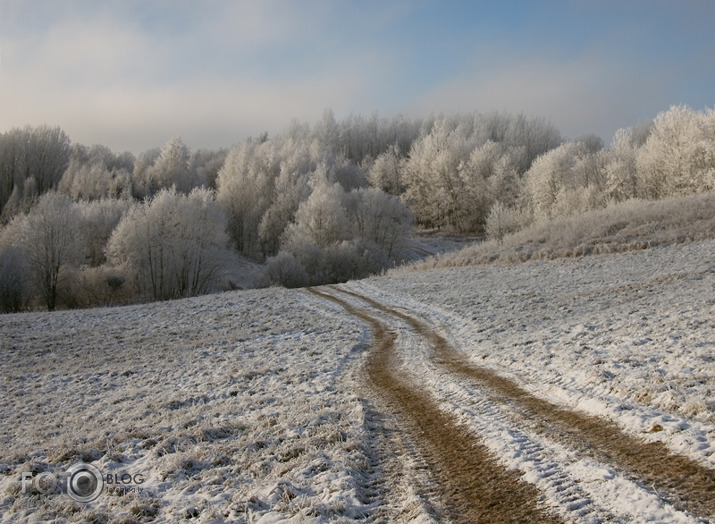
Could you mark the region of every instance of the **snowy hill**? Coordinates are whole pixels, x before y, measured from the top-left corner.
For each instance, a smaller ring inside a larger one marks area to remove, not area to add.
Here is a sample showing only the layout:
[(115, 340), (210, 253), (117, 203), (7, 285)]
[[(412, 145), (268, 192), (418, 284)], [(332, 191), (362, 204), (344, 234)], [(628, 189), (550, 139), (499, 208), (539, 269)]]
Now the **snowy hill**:
[[(569, 522), (702, 522), (715, 518), (712, 497), (703, 496), (715, 481), (715, 241), (626, 253), (512, 265), (446, 268), (391, 275), (319, 290), (250, 290), (130, 307), (5, 315), (0, 320), (0, 522), (79, 521), (254, 522), (349, 520), (420, 522), (449, 520), (451, 508), (432, 459), (411, 423), (372, 382), (370, 360), (378, 325), (394, 346), (390, 369), (481, 446), (497, 465), (534, 490), (537, 510)], [(59, 476), (77, 462), (91, 463), (101, 471), (105, 486), (97, 499), (85, 504), (55, 489), (43, 493), (32, 482), (46, 472)], [(566, 413), (575, 420), (601, 421), (606, 435), (623, 435), (610, 445), (561, 416)], [(439, 359), (439, 340), (461, 359), (464, 375)], [(638, 457), (652, 472), (646, 473), (619, 451), (618, 447), (649, 450)], [(685, 481), (668, 462), (698, 473)], [(492, 379), (468, 377), (470, 368)]]

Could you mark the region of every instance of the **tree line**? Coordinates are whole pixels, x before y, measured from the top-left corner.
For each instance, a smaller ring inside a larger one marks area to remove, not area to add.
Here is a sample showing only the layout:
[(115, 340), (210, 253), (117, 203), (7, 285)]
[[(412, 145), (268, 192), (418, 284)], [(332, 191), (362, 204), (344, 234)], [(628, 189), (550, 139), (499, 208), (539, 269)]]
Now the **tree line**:
[(262, 268), (252, 284), (299, 286), (341, 281), (374, 273), (409, 259), (414, 226), (500, 237), (539, 220), (582, 212), (633, 198), (653, 199), (714, 190), (715, 182), (715, 112), (674, 106), (649, 122), (617, 131), (609, 147), (593, 134), (565, 141), (556, 127), (545, 119), (503, 113), (436, 115), (426, 118), (351, 116), (338, 122), (330, 109), (313, 125), (294, 121), (280, 135), (251, 137), (227, 149), (191, 151), (179, 137), (140, 154), (116, 153), (104, 146), (74, 144), (61, 129), (44, 126), (13, 129), (0, 135), (0, 307), (5, 312), (40, 307), (75, 307), (184, 297), (236, 287), (233, 277), (248, 259)]

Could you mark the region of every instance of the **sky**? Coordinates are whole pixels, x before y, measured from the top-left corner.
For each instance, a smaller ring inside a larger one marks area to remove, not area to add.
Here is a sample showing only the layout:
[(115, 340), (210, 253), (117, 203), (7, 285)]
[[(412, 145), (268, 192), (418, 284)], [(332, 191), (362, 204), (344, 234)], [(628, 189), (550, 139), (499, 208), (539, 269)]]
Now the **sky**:
[(103, 144), (116, 151), (142, 152), (179, 135), (191, 149), (226, 147), (266, 131), (271, 135), (283, 132), (294, 118), (314, 124), (329, 107), (339, 120), (352, 114), (421, 117), (434, 113), (505, 111), (550, 119), (567, 139), (594, 132), (609, 143), (616, 130), (649, 120), (673, 105), (686, 105), (698, 111), (715, 106), (715, 1), (709, 0), (470, 0), (0, 0), (0, 132), (28, 125), (60, 126), (77, 144)]

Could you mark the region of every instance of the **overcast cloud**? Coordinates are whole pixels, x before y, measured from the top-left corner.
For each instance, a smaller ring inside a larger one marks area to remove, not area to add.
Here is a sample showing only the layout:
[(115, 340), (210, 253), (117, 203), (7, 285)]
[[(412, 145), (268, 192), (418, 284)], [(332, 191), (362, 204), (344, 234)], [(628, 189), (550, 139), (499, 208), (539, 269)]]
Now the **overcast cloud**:
[(567, 137), (594, 131), (609, 141), (615, 129), (649, 119), (676, 103), (699, 109), (713, 106), (715, 39), (712, 35), (715, 3), (706, 1), (665, 2), (640, 0), (629, 2), (468, 2), (439, 0), (339, 2), (329, 0), (281, 1), (34, 1), (0, 0), (0, 133), (16, 126), (47, 124), (60, 126), (77, 142), (136, 152), (159, 145), (178, 134), (192, 148), (226, 146), (263, 131), (278, 133), (294, 118), (314, 122), (328, 106), (340, 117), (353, 113), (407, 114), (418, 116), (433, 112), (505, 110), (550, 118)]

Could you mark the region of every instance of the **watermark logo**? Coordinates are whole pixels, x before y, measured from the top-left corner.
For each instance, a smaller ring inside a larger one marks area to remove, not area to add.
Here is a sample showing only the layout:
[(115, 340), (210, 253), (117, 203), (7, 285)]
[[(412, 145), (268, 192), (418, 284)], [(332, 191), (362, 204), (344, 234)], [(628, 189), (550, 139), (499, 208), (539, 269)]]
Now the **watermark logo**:
[(75, 501), (85, 503), (95, 500), (101, 493), (104, 486), (104, 481), (101, 473), (94, 465), (83, 463), (78, 463), (69, 468), (67, 472), (66, 489), (67, 494)]
[(111, 487), (112, 492), (123, 494), (130, 492), (142, 492), (141, 485), (144, 481), (143, 475), (139, 474), (132, 475), (127, 473), (103, 475), (98, 468), (90, 464), (84, 463), (77, 463), (69, 468), (66, 472), (61, 472), (57, 475), (50, 472), (43, 472), (36, 475), (31, 472), (23, 472), (21, 479), (23, 495), (31, 488), (44, 495), (49, 495), (57, 491), (58, 487), (71, 498), (77, 502), (84, 503), (92, 502), (98, 498), (106, 485)]

